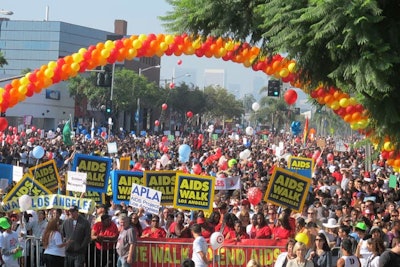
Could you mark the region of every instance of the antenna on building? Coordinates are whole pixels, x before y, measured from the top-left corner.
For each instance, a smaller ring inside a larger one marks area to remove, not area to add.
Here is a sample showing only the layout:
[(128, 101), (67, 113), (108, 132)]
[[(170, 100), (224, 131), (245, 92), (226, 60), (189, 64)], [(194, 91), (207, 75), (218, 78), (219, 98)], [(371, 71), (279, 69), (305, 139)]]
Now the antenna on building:
[(45, 17), (45, 21), (48, 21), (49, 19), (49, 7), (47, 4), (46, 8)]

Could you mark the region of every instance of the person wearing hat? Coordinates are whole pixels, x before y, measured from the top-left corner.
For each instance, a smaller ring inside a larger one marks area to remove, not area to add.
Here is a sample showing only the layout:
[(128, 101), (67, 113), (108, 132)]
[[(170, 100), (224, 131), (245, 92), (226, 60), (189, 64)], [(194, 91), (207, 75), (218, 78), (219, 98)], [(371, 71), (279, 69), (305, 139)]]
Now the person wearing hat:
[(367, 225), (363, 222), (358, 222), (355, 227), (355, 230), (358, 235), (360, 239), (358, 243), (355, 255), (360, 259), (360, 262), (362, 267), (366, 267), (368, 258), (371, 254), (371, 253), (368, 249), (367, 242), (368, 238), (367, 237)]
[(336, 243), (338, 235), (337, 234), (337, 230), (339, 227), (335, 218), (329, 218), (327, 222), (328, 223), (323, 223), (323, 227), (327, 230), (323, 232), (326, 235), (328, 244), (331, 247), (333, 247)]
[(108, 210), (105, 204), (99, 204), (97, 205), (96, 206), (96, 216), (95, 223), (100, 222), (101, 222), (101, 216), (107, 214), (108, 214)]
[(71, 206), (69, 209), (70, 217), (63, 222), (62, 230), (62, 234), (65, 239), (71, 241), (66, 247), (66, 252), (65, 267), (83, 267), (85, 262), (85, 258), (87, 247), (91, 239), (91, 229), (89, 221), (86, 218), (79, 214), (79, 210), (77, 206)]
[(101, 221), (94, 224), (91, 230), (91, 239), (95, 242), (97, 263), (100, 266), (107, 266), (108, 262), (107, 263), (107, 258), (112, 260), (114, 251), (113, 248), (119, 234), (118, 228), (111, 218), (108, 214), (103, 214), (101, 217)]
[(8, 267), (19, 267), (18, 256), (22, 251), (22, 248), (20, 243), (18, 239), (18, 234), (14, 231), (12, 231), (10, 222), (7, 217), (1, 217), (0, 220), (0, 226), (4, 231), (2, 235), (1, 249), (2, 259), (4, 261), (4, 265)]

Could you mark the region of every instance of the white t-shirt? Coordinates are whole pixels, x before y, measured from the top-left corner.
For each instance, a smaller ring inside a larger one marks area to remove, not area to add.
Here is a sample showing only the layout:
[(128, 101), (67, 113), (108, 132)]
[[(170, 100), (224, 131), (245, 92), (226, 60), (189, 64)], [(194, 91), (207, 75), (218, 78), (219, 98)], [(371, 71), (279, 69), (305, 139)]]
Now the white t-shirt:
[(369, 256), (367, 260), (367, 266), (370, 267), (379, 267), (379, 260), (380, 256), (374, 256), (373, 254)]
[(206, 267), (209, 265), (205, 262), (204, 262), (199, 253), (201, 251), (205, 254), (207, 254), (208, 245), (204, 237), (200, 236), (197, 236), (193, 243), (193, 250), (192, 259), (194, 262), (196, 267)]
[(65, 247), (57, 247), (63, 243), (61, 234), (57, 231), (50, 234), (48, 247), (45, 249), (44, 254), (47, 254), (56, 256), (65, 257)]

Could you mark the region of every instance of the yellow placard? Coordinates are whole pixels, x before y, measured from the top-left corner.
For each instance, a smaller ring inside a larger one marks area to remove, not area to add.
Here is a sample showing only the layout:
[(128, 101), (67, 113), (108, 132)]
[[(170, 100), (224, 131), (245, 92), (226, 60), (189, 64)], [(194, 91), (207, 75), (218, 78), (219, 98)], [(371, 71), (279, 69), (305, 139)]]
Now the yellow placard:
[(271, 177), (266, 193), (264, 197), (264, 201), (273, 203), (279, 206), (284, 206), (290, 208), (295, 211), (300, 212), (302, 211), (305, 202), (309, 191), (310, 183), (310, 179), (306, 177), (302, 176), (290, 171), (277, 167), (274, 171)]
[(13, 199), (17, 199), (23, 195), (37, 196), (41, 195), (45, 195), (52, 194), (52, 192), (38, 181), (39, 180), (34, 180), (30, 173), (26, 173), (20, 181), (11, 189), (9, 193), (4, 197), (3, 202), (6, 202)]
[(53, 159), (43, 163), (29, 168), (29, 171), (33, 178), (38, 181), (47, 188), (54, 192), (58, 190), (59, 184), (61, 184), (61, 182), (56, 164), (55, 160)]
[(172, 205), (174, 197), (175, 185), (176, 176), (177, 172), (175, 171), (145, 171), (143, 175), (144, 179), (145, 186), (146, 186), (155, 190), (162, 192), (162, 196), (161, 203), (163, 205)]

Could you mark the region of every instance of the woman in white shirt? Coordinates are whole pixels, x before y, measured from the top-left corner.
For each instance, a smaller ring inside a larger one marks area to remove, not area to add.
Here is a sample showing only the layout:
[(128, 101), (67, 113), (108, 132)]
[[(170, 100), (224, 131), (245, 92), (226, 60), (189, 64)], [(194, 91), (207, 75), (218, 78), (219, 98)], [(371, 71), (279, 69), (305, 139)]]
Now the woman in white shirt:
[(58, 219), (53, 219), (48, 222), (46, 229), (45, 229), (42, 237), (43, 247), (45, 248), (44, 255), (44, 261), (47, 267), (58, 266), (64, 266), (65, 251), (65, 247), (71, 240), (66, 241), (68, 242), (63, 242), (61, 233), (59, 231), (59, 226)]

